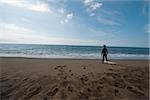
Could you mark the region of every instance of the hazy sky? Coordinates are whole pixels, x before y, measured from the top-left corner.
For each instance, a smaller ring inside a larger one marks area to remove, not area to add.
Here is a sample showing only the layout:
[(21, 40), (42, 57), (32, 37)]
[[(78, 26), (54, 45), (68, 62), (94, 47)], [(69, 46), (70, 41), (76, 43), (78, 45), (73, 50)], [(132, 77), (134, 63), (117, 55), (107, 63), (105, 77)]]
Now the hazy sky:
[(0, 43), (14, 43), (49, 44), (85, 45), (102, 45), (104, 44), (112, 46), (127, 46), (144, 47), (148, 47), (148, 39), (150, 33), (149, 24), (149, 4), (148, 0), (0, 0)]

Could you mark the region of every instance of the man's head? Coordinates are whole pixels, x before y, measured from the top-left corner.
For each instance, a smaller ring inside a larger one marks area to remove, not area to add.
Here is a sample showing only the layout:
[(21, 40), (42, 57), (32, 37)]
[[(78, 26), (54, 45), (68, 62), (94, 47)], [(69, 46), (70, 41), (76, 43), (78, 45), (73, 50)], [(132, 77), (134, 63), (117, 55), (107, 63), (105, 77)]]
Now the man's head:
[(104, 45), (104, 48), (106, 48), (106, 45)]

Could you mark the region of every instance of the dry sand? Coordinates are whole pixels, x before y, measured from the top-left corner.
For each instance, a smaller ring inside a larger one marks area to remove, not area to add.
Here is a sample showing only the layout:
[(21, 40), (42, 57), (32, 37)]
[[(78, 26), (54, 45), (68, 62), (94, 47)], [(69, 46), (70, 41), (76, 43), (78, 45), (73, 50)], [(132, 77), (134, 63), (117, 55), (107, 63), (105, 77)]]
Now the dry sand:
[(115, 60), (117, 63), (117, 65), (102, 64), (100, 60), (96, 60), (66, 59), (40, 59), (18, 58), (0, 58), (0, 66), (1, 70), (0, 79), (0, 88), (1, 100), (149, 100), (149, 60)]

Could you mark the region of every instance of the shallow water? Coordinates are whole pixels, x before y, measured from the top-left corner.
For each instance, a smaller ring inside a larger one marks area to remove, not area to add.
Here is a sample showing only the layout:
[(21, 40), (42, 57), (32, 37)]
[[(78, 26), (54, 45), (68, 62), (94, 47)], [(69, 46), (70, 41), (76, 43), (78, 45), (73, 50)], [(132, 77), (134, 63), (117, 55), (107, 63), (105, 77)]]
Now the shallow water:
[[(24, 44), (0, 44), (0, 57), (25, 57), (42, 58), (75, 58), (92, 59), (99, 59), (101, 58), (101, 54), (100, 54), (102, 47), (100, 46), (80, 46), (62, 45), (42, 45)], [(145, 48), (129, 47), (108, 47), (109, 55), (108, 54), (109, 59), (149, 59), (149, 48)]]

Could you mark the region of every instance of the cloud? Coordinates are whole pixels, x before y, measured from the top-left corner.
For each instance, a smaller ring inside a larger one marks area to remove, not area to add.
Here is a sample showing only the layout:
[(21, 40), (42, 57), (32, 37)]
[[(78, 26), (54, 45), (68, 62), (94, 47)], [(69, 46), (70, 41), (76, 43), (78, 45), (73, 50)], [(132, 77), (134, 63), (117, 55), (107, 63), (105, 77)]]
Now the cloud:
[(97, 20), (99, 21), (97, 22), (107, 25), (115, 25), (119, 26), (122, 25), (118, 22), (114, 20), (106, 18), (99, 17)]
[(73, 17), (73, 13), (68, 13), (67, 15), (66, 13), (64, 20), (61, 20), (60, 22), (61, 24), (68, 23)]
[(92, 0), (84, 0), (84, 3), (87, 8), (86, 11), (90, 13), (90, 16), (94, 16), (96, 14), (93, 14), (96, 10), (102, 6), (102, 4), (103, 3)]
[(87, 6), (88, 5), (95, 0), (84, 0), (84, 2)]
[(91, 13), (90, 16), (95, 16), (95, 13)]
[(93, 2), (95, 1), (93, 0), (84, 0), (84, 4), (87, 6), (88, 6)]
[(86, 43), (93, 44), (98, 42), (94, 40), (75, 39), (62, 37), (53, 37), (45, 35), (41, 34), (43, 35), (38, 34), (38, 32), (34, 31), (31, 30), (23, 27), (18, 26), (14, 24), (2, 23), (4, 24), (0, 24), (0, 43), (19, 43), (32, 44), (30, 43), (35, 44), (88, 44)]
[(0, 0), (0, 3), (11, 5), (17, 7), (23, 8), (28, 10), (40, 12), (47, 12), (52, 13), (52, 11), (49, 7), (48, 4), (38, 1), (37, 1), (33, 3), (28, 2), (25, 0)]
[(60, 14), (64, 14), (65, 12), (66, 11), (62, 8), (58, 9), (58, 11)]
[(31, 4), (27, 6), (29, 7), (26, 6), (27, 9), (34, 11), (44, 12), (48, 12), (52, 13), (53, 12), (49, 9), (48, 4), (39, 2), (36, 2), (36, 4)]
[[(61, 18), (60, 23), (63, 24), (67, 23), (73, 18), (74, 14), (71, 12), (70, 12), (63, 8), (61, 8), (56, 11), (60, 14)], [(69, 12), (69, 13), (68, 14), (68, 12)]]
[[(17, 43), (32, 44), (62, 44), (66, 45), (64, 44), (68, 45), (73, 44), (75, 45), (80, 44), (86, 45), (84, 44), (94, 44), (98, 42), (95, 40), (86, 40), (74, 39), (59, 37), (50, 37), (42, 35), (29, 34), (25, 33), (27, 34), (16, 34), (18, 33), (8, 34), (9, 33), (5, 34), (1, 34), (0, 32), (1, 37), (0, 38), (0, 43)], [(11, 38), (14, 37), (16, 38)]]
[(29, 19), (24, 17), (19, 18), (21, 19), (21, 21), (25, 22), (29, 22)]
[(4, 34), (13, 33), (21, 34), (22, 33), (31, 33), (32, 31), (23, 27), (15, 26), (17, 25), (13, 24), (1, 23), (0, 26), (0, 34)]
[(102, 3), (97, 3), (99, 2), (95, 3), (90, 6), (91, 7), (91, 11), (92, 9), (93, 11), (101, 7), (102, 5)]
[(109, 8), (105, 9), (101, 9), (100, 13), (98, 13), (97, 17), (96, 15), (96, 20), (100, 23), (106, 25), (110, 25), (121, 26), (122, 24), (123, 18), (122, 20), (123, 17), (121, 16), (124, 16), (122, 13), (116, 10), (108, 9)]
[(67, 13), (67, 19), (72, 19), (73, 15), (73, 13), (69, 13), (68, 15)]

